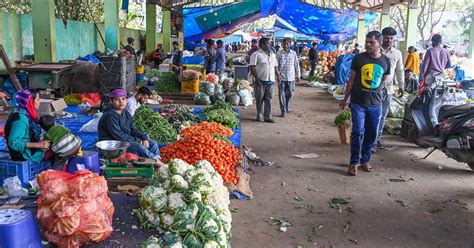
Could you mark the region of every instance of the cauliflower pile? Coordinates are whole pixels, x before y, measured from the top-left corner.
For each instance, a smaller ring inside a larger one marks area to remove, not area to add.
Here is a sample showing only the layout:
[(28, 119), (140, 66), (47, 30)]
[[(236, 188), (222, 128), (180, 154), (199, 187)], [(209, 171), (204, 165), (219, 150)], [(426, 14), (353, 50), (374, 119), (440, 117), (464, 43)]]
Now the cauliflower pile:
[(199, 161), (193, 166), (179, 159), (174, 159), (169, 164), (161, 167), (155, 174), (152, 184), (142, 189), (139, 201), (140, 208), (136, 211), (142, 225), (146, 229), (156, 229), (165, 236), (161, 238), (151, 237), (143, 244), (143, 248), (151, 248), (172, 247), (176, 248), (185, 247), (198, 247), (213, 248), (230, 247), (232, 217), (229, 208), (230, 201), (228, 192), (219, 173), (217, 173), (210, 163), (204, 160)]

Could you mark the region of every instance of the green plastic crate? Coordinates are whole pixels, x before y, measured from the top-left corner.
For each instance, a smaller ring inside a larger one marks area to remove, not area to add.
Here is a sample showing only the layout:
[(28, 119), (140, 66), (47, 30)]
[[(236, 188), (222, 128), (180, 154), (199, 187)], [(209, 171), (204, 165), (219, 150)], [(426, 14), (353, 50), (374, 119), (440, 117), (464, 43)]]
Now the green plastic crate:
[(143, 164), (128, 166), (124, 163), (116, 162), (107, 162), (106, 164), (105, 173), (105, 177), (107, 178), (118, 177), (138, 177), (151, 178), (153, 177), (155, 164)]

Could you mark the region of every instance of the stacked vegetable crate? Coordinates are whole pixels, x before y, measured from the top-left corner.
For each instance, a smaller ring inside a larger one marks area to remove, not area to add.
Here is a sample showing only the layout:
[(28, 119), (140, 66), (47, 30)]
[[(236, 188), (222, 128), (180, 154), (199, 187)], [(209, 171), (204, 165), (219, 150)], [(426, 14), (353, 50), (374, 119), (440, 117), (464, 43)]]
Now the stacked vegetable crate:
[(414, 126), (414, 122), (412, 117), (410, 107), (411, 103), (410, 102), (406, 102), (404, 108), (404, 116), (400, 132), (401, 137), (406, 138), (408, 138), (410, 129)]
[(101, 61), (99, 66), (100, 70), (100, 91), (101, 95), (106, 95), (110, 93), (113, 89), (117, 88), (121, 88), (126, 90), (130, 94), (135, 93), (136, 77), (136, 71), (135, 66), (136, 62), (134, 58), (104, 56), (100, 58), (100, 62)]

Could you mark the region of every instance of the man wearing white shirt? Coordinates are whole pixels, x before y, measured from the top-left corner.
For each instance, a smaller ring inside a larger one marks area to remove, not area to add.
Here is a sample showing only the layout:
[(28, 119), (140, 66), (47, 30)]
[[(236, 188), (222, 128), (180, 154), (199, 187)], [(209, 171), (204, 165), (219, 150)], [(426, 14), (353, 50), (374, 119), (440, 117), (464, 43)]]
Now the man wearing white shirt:
[(388, 113), (393, 94), (395, 94), (398, 87), (398, 93), (400, 97), (403, 96), (404, 90), (404, 67), (403, 63), (402, 54), (399, 50), (393, 47), (393, 43), (394, 39), (397, 34), (396, 30), (391, 27), (387, 27), (382, 30), (383, 39), (382, 48), (382, 53), (389, 58), (390, 62), (390, 74), (385, 82), (385, 86), (383, 90), (382, 103), (382, 113), (377, 136), (375, 143), (372, 149), (374, 151), (383, 146), (381, 140), (386, 118)]
[(124, 109), (129, 112), (132, 117), (134, 116), (136, 110), (143, 104), (147, 101), (152, 94), (152, 93), (149, 88), (145, 87), (147, 86), (143, 86), (138, 89), (138, 90), (136, 94), (132, 96), (127, 99), (126, 108)]
[(281, 82), (278, 87), (279, 91), (279, 96), (281, 113), (281, 117), (285, 117), (285, 115), (289, 112), (295, 89), (295, 81), (299, 81), (300, 77), (300, 70), (298, 58), (296, 52), (290, 49), (291, 43), (291, 39), (287, 37), (283, 41), (283, 50), (277, 53), (277, 59)]
[[(257, 115), (257, 121), (263, 121), (270, 123), (274, 123), (272, 116), (272, 110), (271, 101), (273, 97), (273, 92), (275, 83), (280, 84), (280, 81), (276, 56), (270, 49), (269, 38), (261, 38), (259, 41), (260, 50), (253, 53), (250, 58), (250, 66), (251, 72), (255, 79), (254, 84), (254, 89), (256, 101)], [(262, 107), (264, 108), (262, 113)]]

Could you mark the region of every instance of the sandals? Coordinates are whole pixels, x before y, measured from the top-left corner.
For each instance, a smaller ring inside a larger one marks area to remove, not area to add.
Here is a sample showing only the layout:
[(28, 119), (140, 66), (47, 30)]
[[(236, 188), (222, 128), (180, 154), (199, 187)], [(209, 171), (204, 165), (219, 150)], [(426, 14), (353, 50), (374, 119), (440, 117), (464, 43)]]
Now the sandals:
[[(347, 174), (350, 176), (356, 176), (358, 171), (358, 165), (350, 165)], [(360, 166), (364, 171), (369, 172), (373, 171), (373, 167), (367, 163), (363, 164), (360, 165)]]
[(361, 164), (361, 167), (365, 170), (363, 171), (369, 172), (373, 171), (373, 167), (367, 163), (363, 164)]
[(357, 169), (358, 165), (350, 165), (347, 173), (350, 176), (356, 176), (357, 174)]

